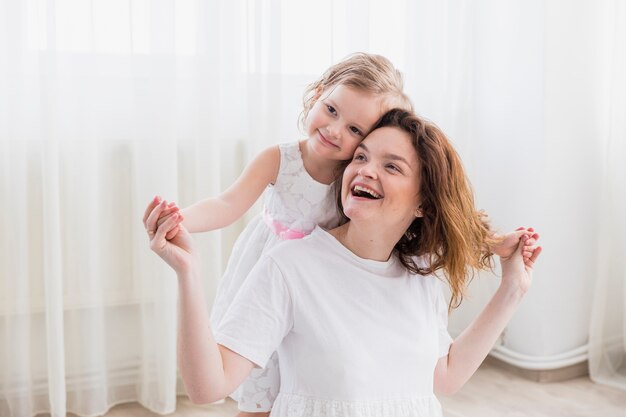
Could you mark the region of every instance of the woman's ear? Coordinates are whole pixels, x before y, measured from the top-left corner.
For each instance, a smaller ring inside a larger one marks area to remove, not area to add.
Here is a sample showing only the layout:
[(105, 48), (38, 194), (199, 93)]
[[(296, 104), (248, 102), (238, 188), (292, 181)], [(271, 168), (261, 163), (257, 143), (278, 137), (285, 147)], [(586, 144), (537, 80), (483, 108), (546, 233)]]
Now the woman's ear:
[(424, 215), (423, 213), (421, 204), (416, 208), (415, 213), (415, 217), (418, 218), (423, 217)]

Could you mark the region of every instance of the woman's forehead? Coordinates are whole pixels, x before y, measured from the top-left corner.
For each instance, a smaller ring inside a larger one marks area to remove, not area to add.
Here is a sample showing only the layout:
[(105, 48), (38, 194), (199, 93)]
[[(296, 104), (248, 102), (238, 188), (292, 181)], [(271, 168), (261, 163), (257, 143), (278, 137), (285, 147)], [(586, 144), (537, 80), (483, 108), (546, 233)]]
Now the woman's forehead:
[(411, 138), (409, 133), (397, 127), (389, 126), (381, 127), (374, 130), (362, 141), (368, 148), (372, 147), (381, 150), (403, 148), (401, 149), (409, 150), (414, 149), (412, 143)]

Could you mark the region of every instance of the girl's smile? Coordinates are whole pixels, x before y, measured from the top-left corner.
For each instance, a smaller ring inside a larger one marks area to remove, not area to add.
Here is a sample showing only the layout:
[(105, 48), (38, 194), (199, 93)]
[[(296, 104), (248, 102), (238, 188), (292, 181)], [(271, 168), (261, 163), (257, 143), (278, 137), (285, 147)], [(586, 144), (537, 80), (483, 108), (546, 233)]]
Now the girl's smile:
[(338, 149), (341, 148), (337, 145), (328, 140), (321, 131), (322, 130), (318, 129), (318, 137), (321, 143), (326, 146), (332, 149)]

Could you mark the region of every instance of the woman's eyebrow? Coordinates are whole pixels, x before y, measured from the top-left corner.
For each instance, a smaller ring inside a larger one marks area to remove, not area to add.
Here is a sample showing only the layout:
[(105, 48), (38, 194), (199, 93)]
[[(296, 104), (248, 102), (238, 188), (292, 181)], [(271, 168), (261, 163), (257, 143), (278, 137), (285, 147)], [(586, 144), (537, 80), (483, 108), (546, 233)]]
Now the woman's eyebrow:
[(399, 155), (388, 153), (384, 155), (386, 159), (389, 159), (403, 162), (405, 164), (408, 166), (410, 166), (409, 162), (406, 159)]
[[(400, 161), (407, 165), (407, 166), (411, 166), (407, 160), (401, 156), (396, 154), (389, 153), (385, 153), (383, 158), (398, 161)], [(362, 142), (356, 147), (358, 148), (362, 148), (364, 151), (369, 152), (369, 150), (366, 145)]]

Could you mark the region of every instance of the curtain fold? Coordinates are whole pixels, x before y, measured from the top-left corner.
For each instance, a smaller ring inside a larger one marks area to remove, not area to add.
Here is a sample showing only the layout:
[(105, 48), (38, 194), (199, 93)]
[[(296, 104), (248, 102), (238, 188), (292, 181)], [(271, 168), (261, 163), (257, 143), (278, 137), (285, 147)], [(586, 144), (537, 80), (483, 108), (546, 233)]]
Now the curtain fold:
[(624, 238), (626, 231), (626, 93), (626, 7), (623, 2), (613, 1), (608, 11), (611, 17), (609, 26), (610, 54), (607, 90), (608, 114), (607, 121), (608, 127), (604, 145), (604, 164), (602, 196), (602, 219), (598, 237), (599, 254), (596, 285), (590, 329), (589, 344), (589, 364), (590, 376), (594, 381), (626, 390), (626, 264), (624, 260), (626, 255), (626, 244)]
[[(548, 257), (558, 247), (571, 254), (588, 250), (585, 243), (599, 238), (601, 258), (592, 253), (578, 262), (598, 265), (599, 274), (591, 328), (590, 361), (593, 378), (604, 383), (621, 374), (624, 361), (624, 272), (623, 259), (624, 167), (624, 45), (626, 18), (620, 1), (585, 2), (571, 13), (584, 21), (596, 4), (611, 5), (613, 23), (610, 98), (610, 117), (584, 119), (586, 131), (562, 133), (559, 121), (546, 131), (546, 100), (556, 110), (574, 102), (566, 82), (554, 88), (574, 67), (558, 54), (563, 44), (559, 25), (550, 44), (544, 32), (571, 17), (559, 12), (571, 9), (567, 1), (546, 6), (539, 0), (510, 2), (447, 0), (323, 1), (285, 0), (182, 0), (0, 0), (0, 214), (0, 416), (29, 417), (37, 413), (99, 415), (117, 403), (136, 401), (159, 414), (174, 411), (177, 393), (176, 352), (176, 282), (172, 271), (149, 250), (141, 219), (148, 201), (156, 194), (185, 206), (227, 188), (253, 156), (267, 146), (303, 137), (297, 126), (304, 88), (331, 64), (358, 50), (386, 55), (405, 74), (406, 90), (419, 112), (439, 124), (452, 137), (474, 183), (479, 207), (487, 209), (501, 231), (530, 224), (547, 233), (547, 250), (538, 267), (533, 291), (505, 334), (503, 345), (520, 354), (553, 356), (586, 339), (588, 323), (565, 321), (589, 307), (592, 301), (581, 298), (590, 284), (587, 276), (559, 276), (562, 260)], [(592, 205), (603, 212), (604, 225), (597, 234), (586, 234), (578, 241), (562, 235), (572, 227), (562, 219), (580, 218), (576, 203), (588, 194), (575, 186), (586, 175), (591, 190), (599, 165), (587, 160), (588, 175), (573, 164), (560, 163), (561, 152), (568, 147), (580, 153), (605, 148), (604, 201)], [(228, 228), (194, 237), (202, 253), (207, 299), (211, 301), (233, 244), (246, 219)], [(474, 280), (473, 295), (450, 319), (451, 330), (461, 330), (482, 306), (498, 281)], [(595, 130), (598, 118), (611, 124), (604, 144), (589, 144), (586, 132)], [(605, 24), (600, 20), (581, 28), (591, 33)], [(575, 50), (587, 55), (591, 48), (572, 40)], [(584, 101), (577, 107), (590, 108), (597, 103)], [(563, 24), (564, 33), (580, 26)], [(571, 83), (587, 79), (585, 72)], [(561, 296), (571, 303), (553, 302)]]

